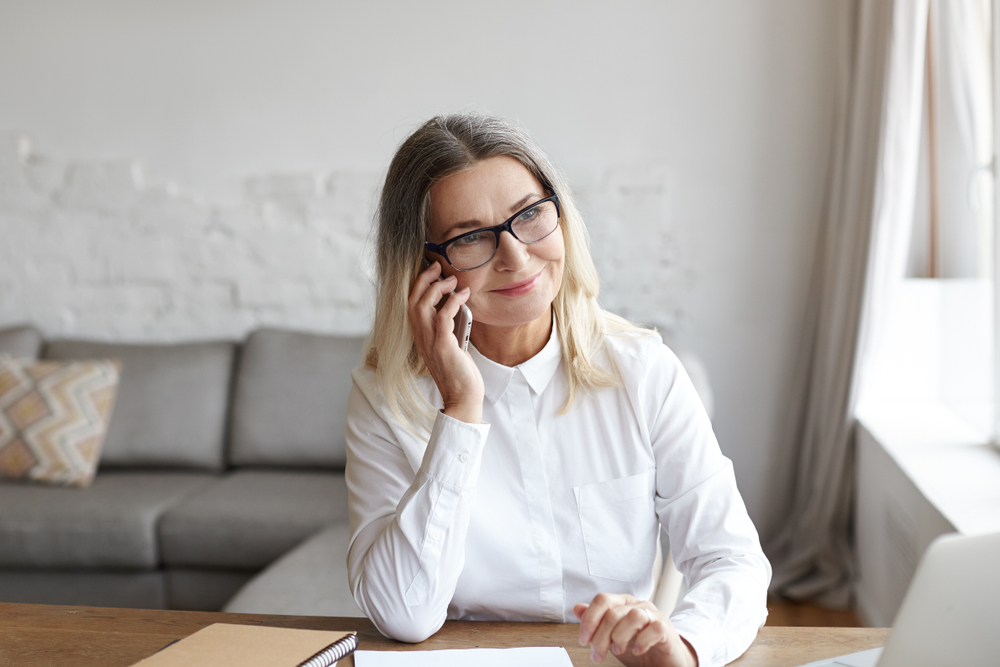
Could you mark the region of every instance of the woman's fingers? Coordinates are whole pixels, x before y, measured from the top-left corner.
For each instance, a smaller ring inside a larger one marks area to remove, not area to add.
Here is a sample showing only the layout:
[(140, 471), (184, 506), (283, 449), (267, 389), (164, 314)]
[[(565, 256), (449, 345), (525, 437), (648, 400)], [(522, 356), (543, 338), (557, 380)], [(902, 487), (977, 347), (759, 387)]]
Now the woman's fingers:
[(454, 290), (458, 280), (453, 277), (447, 277), (428, 286), (417, 301), (414, 307), (419, 310), (428, 315), (433, 315), (437, 310), (438, 306), (444, 297)]
[(420, 274), (415, 282), (408, 299), (408, 308), (411, 318), (422, 324), (426, 324), (430, 322), (438, 304), (446, 294), (454, 290), (458, 280), (453, 276), (441, 277), (441, 265), (436, 262)]
[(427, 288), (437, 282), (443, 270), (439, 262), (435, 262), (425, 269), (419, 274), (408, 299), (408, 306), (411, 310), (424, 293)]
[(671, 642), (675, 637), (679, 639), (676, 631), (667, 619), (658, 618), (654, 615), (650, 620), (638, 633), (635, 637), (635, 643), (632, 650), (633, 655), (642, 655), (649, 651), (652, 647)]
[(440, 278), (442, 270), (440, 264), (435, 263), (419, 275), (409, 298), (409, 311), (418, 348), (426, 361), (430, 364), (427, 354), (433, 348), (440, 354), (448, 354), (451, 349), (451, 341), (454, 331), (454, 321), (459, 309), (471, 297), (468, 287), (454, 293), (458, 278), (451, 276)]
[(639, 600), (631, 595), (597, 594), (590, 605), (579, 604), (574, 607), (574, 613), (581, 621), (580, 644), (590, 644), (592, 662), (602, 662), (609, 652), (617, 656), (627, 665), (637, 664), (638, 657), (655, 650), (654, 664), (668, 666), (681, 666), (696, 665), (696, 660), (690, 648), (680, 637), (668, 619), (651, 602)]
[(428, 269), (421, 273), (414, 285), (409, 298), (408, 307), (410, 319), (414, 326), (414, 334), (419, 344), (422, 339), (433, 337), (434, 325), (434, 318), (437, 313), (437, 306), (444, 296), (453, 290), (458, 281), (453, 277), (448, 277), (438, 281), (441, 269), (439, 264), (435, 263)]
[(484, 390), (481, 374), (469, 354), (462, 351), (454, 334), (454, 319), (462, 305), (469, 300), (471, 293), (467, 288), (453, 294), (458, 281), (453, 275), (440, 280), (442, 268), (436, 263), (419, 274), (409, 295), (407, 307), (409, 322), (417, 351), (440, 393), (445, 415), (471, 423), (480, 423)]
[(595, 662), (602, 662), (609, 652), (618, 652), (613, 650), (611, 634), (613, 629), (619, 622), (623, 614), (621, 607), (615, 607), (606, 612), (601, 624), (595, 632), (590, 643), (592, 660)]
[(453, 338), (455, 323), (455, 319), (461, 306), (467, 301), (470, 295), (469, 288), (466, 287), (459, 291), (449, 294), (444, 297), (446, 301), (436, 313), (434, 330), (435, 336), (435, 342), (439, 345), (448, 341), (449, 337)]
[(633, 606), (629, 607), (622, 607), (623, 611), (618, 621), (611, 630), (609, 650), (616, 655), (620, 655), (628, 649), (630, 643), (634, 640), (653, 623), (655, 619), (653, 613), (647, 608), (643, 606)]
[(575, 609), (587, 606), (579, 616), (580, 620), (579, 641), (581, 645), (591, 644), (595, 634), (600, 627), (606, 613), (613, 608), (626, 603), (630, 600), (638, 601), (631, 596), (617, 594), (599, 593), (589, 605), (577, 605)]
[[(612, 648), (612, 633), (628, 613), (631, 605), (638, 603), (637, 599), (630, 595), (599, 593), (581, 616), (580, 643), (584, 645), (590, 644), (592, 661), (601, 662)], [(615, 645), (615, 653), (621, 653)], [(620, 646), (627, 646), (627, 641)]]

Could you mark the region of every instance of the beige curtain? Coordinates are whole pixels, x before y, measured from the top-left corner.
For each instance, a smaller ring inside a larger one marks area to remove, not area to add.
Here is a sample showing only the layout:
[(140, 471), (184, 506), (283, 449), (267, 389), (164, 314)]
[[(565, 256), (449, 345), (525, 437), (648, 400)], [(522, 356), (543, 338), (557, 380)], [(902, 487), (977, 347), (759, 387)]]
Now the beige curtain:
[(810, 599), (829, 606), (845, 608), (850, 603), (853, 572), (851, 543), (854, 464), (853, 411), (872, 339), (877, 335), (893, 283), (903, 276), (916, 189), (928, 0), (855, 0), (846, 59), (842, 65), (832, 166), (795, 386), (792, 427), (793, 475), (792, 494), (780, 532), (766, 546), (775, 571), (771, 591), (796, 600)]

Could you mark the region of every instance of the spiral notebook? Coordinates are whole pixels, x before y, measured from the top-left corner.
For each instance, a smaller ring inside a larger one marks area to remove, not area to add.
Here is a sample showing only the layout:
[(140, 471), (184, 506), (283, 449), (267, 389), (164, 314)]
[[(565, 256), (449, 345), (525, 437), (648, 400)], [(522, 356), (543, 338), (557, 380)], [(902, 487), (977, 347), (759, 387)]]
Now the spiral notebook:
[(355, 651), (358, 642), (356, 633), (350, 632), (310, 630), (215, 623), (165, 647), (153, 655), (137, 663), (132, 667), (187, 667), (191, 665), (211, 665), (221, 667), (331, 667), (339, 660)]

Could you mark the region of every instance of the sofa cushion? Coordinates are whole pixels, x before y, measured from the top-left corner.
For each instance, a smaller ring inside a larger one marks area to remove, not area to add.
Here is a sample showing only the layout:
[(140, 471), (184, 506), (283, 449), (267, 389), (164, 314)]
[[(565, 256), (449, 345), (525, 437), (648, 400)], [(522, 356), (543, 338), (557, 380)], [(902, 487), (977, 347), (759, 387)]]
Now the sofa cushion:
[(0, 353), (0, 476), (29, 479), (33, 481), (85, 487), (90, 485), (96, 470), (118, 386), (120, 363), (108, 360), (66, 361), (16, 359)]
[(0, 329), (0, 354), (7, 354), (19, 358), (36, 359), (41, 351), (42, 343), (42, 336), (38, 330), (30, 326), (19, 326)]
[(347, 519), (347, 491), (343, 474), (299, 471), (243, 470), (232, 473), (221, 481), (188, 498), (166, 512), (158, 526), (163, 562), (170, 567), (208, 567), (258, 569), (265, 566), (326, 525)]
[(167, 605), (169, 609), (196, 611), (219, 611), (247, 581), (257, 573), (247, 570), (199, 569), (170, 568), (165, 570), (166, 576)]
[(234, 395), (230, 461), (236, 465), (324, 466), (344, 467), (346, 459), (346, 447), (344, 437), (347, 401), (352, 384), (350, 372), (361, 363), (364, 338), (320, 335), (265, 329), (252, 332), (244, 344), (237, 373)]
[(44, 356), (55, 359), (104, 358), (120, 359), (123, 365), (117, 402), (108, 430), (101, 461), (101, 466), (182, 466), (218, 470), (224, 466), (223, 448), (231, 369), (235, 348), (232, 343), (221, 342), (127, 345), (64, 340), (48, 343)]
[(46, 487), (0, 480), (0, 566), (34, 568), (117, 568), (154, 569), (160, 562), (156, 531), (157, 521), (167, 508), (217, 478), (206, 473), (108, 471), (97, 476), (92, 486), (86, 490)]
[(57, 605), (72, 605), (150, 609), (166, 609), (166, 596), (165, 577), (163, 571), (45, 570), (14, 569), (10, 570), (0, 570), (0, 602)]
[(246, 584), (223, 608), (225, 612), (350, 617), (362, 617), (363, 613), (355, 603), (349, 587), (346, 563), (350, 537), (349, 525), (345, 522), (326, 528), (304, 542), (272, 564)]

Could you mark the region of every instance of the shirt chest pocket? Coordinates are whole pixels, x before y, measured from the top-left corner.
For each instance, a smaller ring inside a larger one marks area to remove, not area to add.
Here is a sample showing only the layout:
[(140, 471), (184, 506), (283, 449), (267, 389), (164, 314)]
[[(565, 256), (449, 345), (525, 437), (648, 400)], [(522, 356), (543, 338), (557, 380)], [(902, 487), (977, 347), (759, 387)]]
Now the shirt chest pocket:
[(592, 576), (621, 581), (635, 581), (647, 571), (655, 559), (656, 541), (659, 531), (653, 503), (655, 484), (655, 471), (651, 470), (637, 475), (574, 487), (589, 569)]

